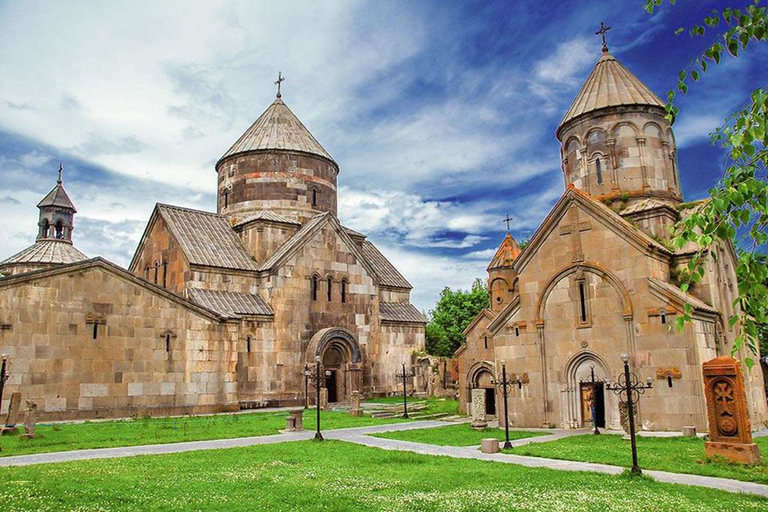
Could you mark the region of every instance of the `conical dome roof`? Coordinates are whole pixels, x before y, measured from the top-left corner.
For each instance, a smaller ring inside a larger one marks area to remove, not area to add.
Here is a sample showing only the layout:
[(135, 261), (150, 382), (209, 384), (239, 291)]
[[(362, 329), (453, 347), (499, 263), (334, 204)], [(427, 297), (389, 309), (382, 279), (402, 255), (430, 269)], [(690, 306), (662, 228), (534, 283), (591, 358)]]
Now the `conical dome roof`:
[(336, 164), (332, 157), (320, 144), (303, 124), (279, 97), (278, 97), (222, 157), (219, 161), (236, 154), (253, 151), (264, 150), (287, 150), (307, 153), (323, 157)]
[(507, 268), (511, 267), (514, 261), (520, 254), (521, 250), (518, 244), (512, 236), (508, 233), (487, 268), (487, 270), (502, 268)]
[(60, 174), (56, 185), (37, 205), (38, 208), (50, 206), (53, 206), (71, 209), (76, 214), (76, 210), (73, 204), (65, 190), (61, 178)]
[(560, 124), (560, 128), (570, 121), (584, 114), (603, 108), (625, 105), (647, 105), (665, 108), (664, 102), (657, 96), (610, 53), (604, 48), (602, 55), (575, 98)]

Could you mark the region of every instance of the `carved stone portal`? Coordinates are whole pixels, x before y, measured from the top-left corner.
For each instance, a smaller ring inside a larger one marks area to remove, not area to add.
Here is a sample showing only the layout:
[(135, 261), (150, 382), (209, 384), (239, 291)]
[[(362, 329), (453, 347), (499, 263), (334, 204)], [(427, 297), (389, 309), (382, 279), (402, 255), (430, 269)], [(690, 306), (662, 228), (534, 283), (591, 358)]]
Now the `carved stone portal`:
[(723, 356), (704, 363), (703, 369), (709, 428), (710, 441), (706, 443), (707, 457), (723, 456), (734, 462), (748, 464), (757, 464), (760, 460), (759, 448), (752, 439), (749, 416), (740, 364), (735, 358)]

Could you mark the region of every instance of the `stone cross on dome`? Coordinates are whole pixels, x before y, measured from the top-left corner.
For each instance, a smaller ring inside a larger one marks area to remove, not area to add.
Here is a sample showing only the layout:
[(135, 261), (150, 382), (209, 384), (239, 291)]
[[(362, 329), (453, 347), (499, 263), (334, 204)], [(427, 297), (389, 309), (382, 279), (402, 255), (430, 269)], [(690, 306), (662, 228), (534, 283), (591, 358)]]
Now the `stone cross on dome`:
[(281, 83), (286, 80), (285, 79), (279, 71), (278, 80), (273, 83), (278, 86), (277, 87), (277, 93), (276, 97), (281, 99)]
[(599, 30), (594, 34), (601, 36), (602, 40), (602, 52), (608, 52), (608, 48), (606, 38), (606, 33), (610, 31), (611, 27), (606, 25), (601, 21)]
[(63, 164), (63, 163), (60, 163), (60, 167), (58, 171), (58, 177), (57, 182), (60, 186), (62, 183)]

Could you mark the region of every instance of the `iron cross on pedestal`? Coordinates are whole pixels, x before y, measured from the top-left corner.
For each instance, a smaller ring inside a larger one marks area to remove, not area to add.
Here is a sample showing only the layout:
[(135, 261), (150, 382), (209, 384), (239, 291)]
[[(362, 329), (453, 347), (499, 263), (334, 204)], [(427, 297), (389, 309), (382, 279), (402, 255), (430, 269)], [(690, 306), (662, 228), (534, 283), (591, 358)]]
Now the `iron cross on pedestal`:
[(277, 93), (276, 97), (281, 99), (281, 83), (286, 80), (285, 79), (279, 71), (278, 80), (273, 83), (278, 86), (277, 87)]
[(606, 53), (608, 49), (606, 38), (606, 33), (611, 30), (610, 26), (605, 25), (605, 23), (601, 21), (599, 30), (594, 34), (602, 37), (602, 50)]

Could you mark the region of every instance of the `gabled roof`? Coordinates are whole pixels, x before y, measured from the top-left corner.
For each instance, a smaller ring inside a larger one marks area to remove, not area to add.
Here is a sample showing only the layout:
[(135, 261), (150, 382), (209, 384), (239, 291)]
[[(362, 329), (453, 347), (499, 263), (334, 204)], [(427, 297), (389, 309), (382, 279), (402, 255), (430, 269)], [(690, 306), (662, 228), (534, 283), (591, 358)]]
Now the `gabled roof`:
[(57, 240), (41, 240), (1, 262), (0, 266), (15, 264), (67, 264), (87, 260), (88, 257), (75, 248), (69, 241)]
[(0, 288), (15, 286), (58, 275), (74, 272), (79, 272), (94, 268), (100, 269), (117, 277), (149, 291), (168, 300), (208, 318), (215, 321), (225, 320), (218, 313), (205, 307), (198, 305), (163, 288), (135, 275), (121, 267), (101, 257), (97, 257), (88, 260), (12, 275), (0, 279)]
[(560, 124), (558, 130), (568, 122), (581, 116), (599, 109), (624, 105), (649, 105), (664, 108), (666, 104), (613, 56), (605, 49), (600, 58), (579, 91)]
[(499, 314), (488, 308), (483, 308), (476, 316), (464, 330), (462, 333), (465, 336), (474, 329), (474, 328), (481, 319), (486, 318), (491, 323)]
[(520, 308), (520, 296), (518, 295), (514, 297), (511, 303), (506, 306), (488, 325), (488, 330), (495, 336), (499, 331), (507, 322), (511, 316), (517, 312)]
[(686, 303), (690, 304), (694, 309), (703, 312), (713, 314), (719, 314), (718, 310), (708, 305), (701, 300), (694, 296), (685, 292), (681, 289), (674, 285), (649, 276), (650, 290), (660, 292), (667, 299), (682, 305)]
[(367, 240), (362, 243), (363, 253), (367, 261), (371, 264), (380, 280), (381, 286), (412, 289), (411, 285), (394, 266), (376, 247), (374, 244)]
[(512, 267), (514, 260), (519, 256), (521, 249), (513, 237), (508, 233), (489, 264), (487, 270)]
[(134, 257), (134, 262), (145, 241), (151, 227), (158, 216), (164, 220), (169, 230), (179, 244), (185, 256), (191, 265), (196, 265), (239, 270), (254, 271), (258, 270), (258, 265), (246, 251), (237, 235), (230, 226), (226, 218), (218, 214), (163, 204), (157, 204)]
[(569, 205), (575, 201), (583, 210), (596, 218), (605, 220), (605, 225), (611, 229), (625, 236), (628, 241), (647, 254), (660, 254), (666, 257), (672, 256), (672, 252), (658, 242), (654, 240), (641, 230), (633, 225), (602, 203), (576, 188), (571, 183), (531, 238), (516, 260), (514, 266), (520, 274), (540, 246), (547, 238), (550, 231), (554, 228), (556, 223), (566, 212)]
[(237, 154), (262, 150), (285, 150), (302, 152), (323, 157), (331, 162), (338, 168), (338, 166), (331, 156), (320, 144), (309, 131), (281, 99), (277, 98), (267, 109), (246, 131), (225, 154), (218, 161)]
[(60, 177), (56, 185), (37, 205), (38, 208), (53, 206), (70, 209), (76, 214), (76, 209), (64, 188)]
[(217, 312), (221, 315), (226, 317), (235, 318), (242, 316), (273, 316), (274, 312), (266, 302), (260, 296), (255, 294), (224, 291), (219, 291), (191, 288), (188, 291), (189, 299), (199, 305)]
[(267, 210), (263, 210), (237, 219), (232, 223), (232, 227), (237, 228), (249, 223), (259, 221), (264, 221), (287, 224), (300, 225), (302, 224), (298, 221), (275, 213)]
[(426, 320), (416, 307), (409, 303), (396, 303), (382, 302), (380, 305), (380, 312), (381, 320), (387, 322), (414, 323), (426, 323)]

